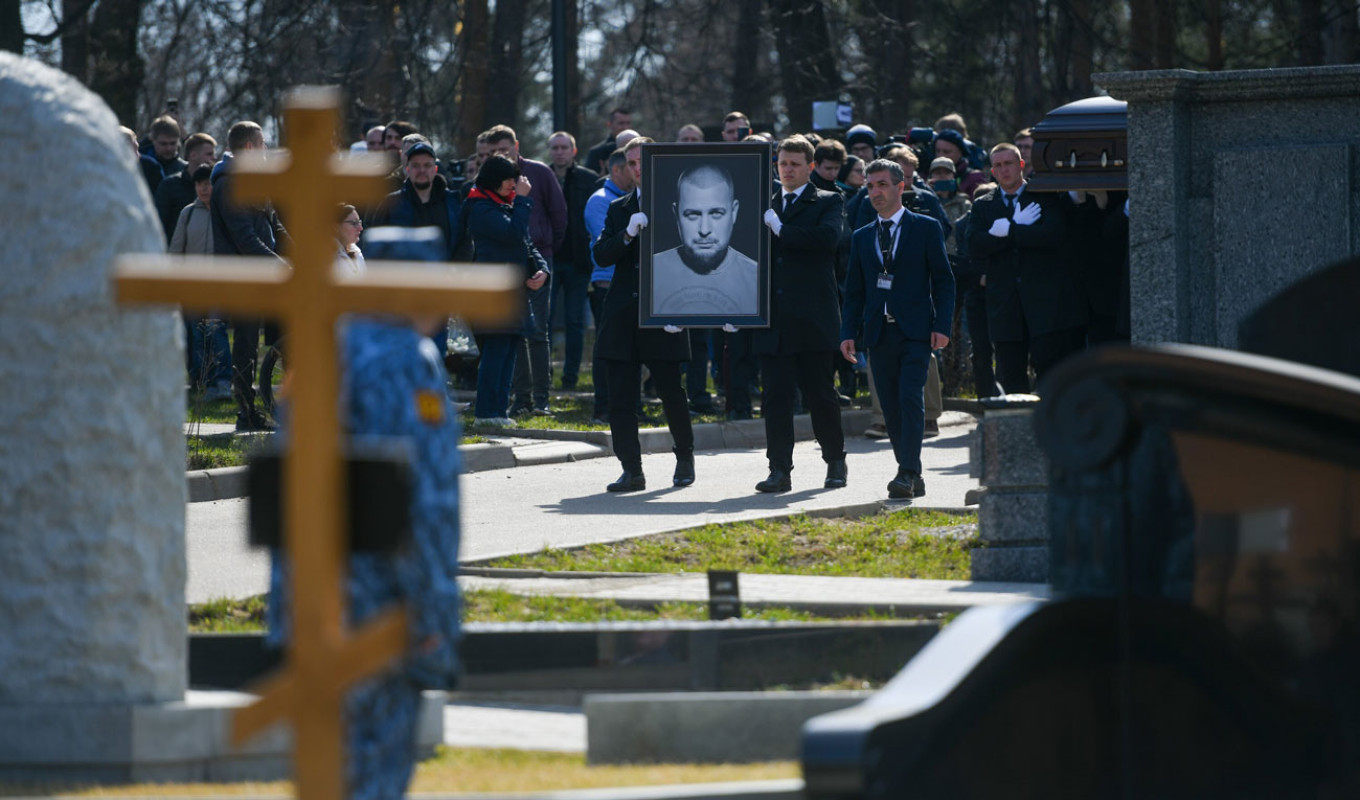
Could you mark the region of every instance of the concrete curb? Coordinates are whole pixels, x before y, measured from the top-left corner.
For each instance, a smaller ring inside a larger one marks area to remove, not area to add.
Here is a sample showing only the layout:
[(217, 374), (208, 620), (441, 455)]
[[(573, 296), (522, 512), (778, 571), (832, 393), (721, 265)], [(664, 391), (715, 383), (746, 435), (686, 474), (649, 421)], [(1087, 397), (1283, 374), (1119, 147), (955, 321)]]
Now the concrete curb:
[[(466, 472), (479, 472), (540, 464), (567, 463), (613, 455), (611, 434), (603, 431), (572, 431), (517, 429), (510, 435), (520, 439), (539, 440), (532, 443), (511, 445), (494, 441), (460, 446)], [(695, 450), (757, 449), (765, 446), (764, 420), (756, 419), (702, 424), (694, 426)], [(208, 502), (244, 497), (247, 493), (246, 467), (219, 468), (186, 472), (187, 503)], [(673, 442), (668, 430), (664, 427), (639, 430), (642, 452), (649, 454), (671, 451)], [(872, 411), (862, 410), (842, 411), (842, 423), (846, 436), (861, 436), (868, 427)], [(795, 415), (795, 438), (800, 441), (811, 440), (813, 436), (809, 415)], [(968, 424), (973, 418), (962, 414), (947, 413), (939, 420), (942, 427)]]
[(812, 717), (860, 704), (872, 693), (867, 691), (790, 691), (774, 692), (664, 693), (586, 695), (583, 706), (587, 721), (587, 763), (745, 763), (799, 758), (803, 723)]

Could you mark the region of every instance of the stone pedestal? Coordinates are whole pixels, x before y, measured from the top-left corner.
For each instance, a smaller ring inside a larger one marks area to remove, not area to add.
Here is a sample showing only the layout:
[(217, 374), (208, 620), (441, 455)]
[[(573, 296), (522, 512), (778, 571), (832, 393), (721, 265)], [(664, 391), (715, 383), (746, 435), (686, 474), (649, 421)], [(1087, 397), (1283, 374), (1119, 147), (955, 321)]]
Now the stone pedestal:
[(1360, 66), (1199, 73), (1179, 70), (1093, 74), (1094, 83), (1128, 104), (1131, 323), (1133, 343), (1178, 342), (1236, 349), (1238, 323), (1251, 311), (1299, 279), (1360, 251), (1360, 203), (1355, 166), (1360, 140)]
[(1034, 439), (1032, 407), (987, 409), (973, 434), (970, 446), (970, 475), (979, 479), (983, 488), (979, 502), (979, 534), (984, 546), (972, 551), (971, 579), (976, 581), (1047, 582), (1049, 570), (1047, 512), (1048, 461)]

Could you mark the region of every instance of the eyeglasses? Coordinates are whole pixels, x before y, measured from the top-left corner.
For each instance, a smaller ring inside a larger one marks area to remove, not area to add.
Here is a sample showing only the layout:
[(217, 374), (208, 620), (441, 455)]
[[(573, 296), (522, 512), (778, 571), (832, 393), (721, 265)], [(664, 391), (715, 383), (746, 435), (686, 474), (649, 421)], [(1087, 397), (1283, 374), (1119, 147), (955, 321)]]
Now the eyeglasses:
[(357, 227), (363, 227), (362, 220), (356, 219), (351, 220), (349, 219), (344, 220), (344, 224), (346, 224)]

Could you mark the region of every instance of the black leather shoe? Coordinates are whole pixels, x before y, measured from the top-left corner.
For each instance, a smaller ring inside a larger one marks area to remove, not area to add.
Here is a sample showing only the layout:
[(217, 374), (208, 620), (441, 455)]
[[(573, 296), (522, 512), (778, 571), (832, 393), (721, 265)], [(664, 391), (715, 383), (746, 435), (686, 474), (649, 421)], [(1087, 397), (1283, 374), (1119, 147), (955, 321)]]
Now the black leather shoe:
[(940, 435), (940, 431), (938, 421), (934, 420), (927, 420), (924, 425), (923, 432), (923, 439), (936, 437)]
[(644, 490), (646, 487), (645, 476), (640, 472), (635, 472), (625, 469), (621, 475), (617, 480), (606, 487), (608, 492), (628, 492)]
[(767, 479), (756, 484), (756, 490), (765, 493), (773, 493), (791, 491), (791, 477), (789, 472), (778, 468), (772, 468)]
[(678, 487), (684, 487), (692, 485), (695, 480), (695, 473), (694, 462), (692, 458), (688, 460), (678, 459), (676, 465), (673, 478), (673, 486)]
[(889, 482), (887, 486), (889, 497), (895, 499), (909, 499), (915, 497), (922, 497), (925, 493), (925, 486), (922, 477), (918, 474), (912, 471), (900, 468), (895, 478)]
[(827, 463), (827, 473), (823, 488), (831, 489), (842, 488), (846, 486), (848, 474), (847, 465), (845, 459), (841, 459)]

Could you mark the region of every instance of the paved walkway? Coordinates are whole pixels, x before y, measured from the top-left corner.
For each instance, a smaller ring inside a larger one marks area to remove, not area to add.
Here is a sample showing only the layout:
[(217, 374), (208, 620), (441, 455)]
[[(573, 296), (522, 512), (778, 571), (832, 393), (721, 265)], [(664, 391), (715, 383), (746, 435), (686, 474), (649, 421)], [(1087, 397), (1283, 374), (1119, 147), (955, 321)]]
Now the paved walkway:
[(483, 703), (450, 702), (444, 710), (444, 743), (450, 747), (471, 748), (496, 748), (575, 753), (584, 753), (586, 749), (586, 720), (581, 708), (574, 706), (553, 706), (487, 702)]
[[(757, 494), (752, 487), (767, 475), (768, 467), (762, 450), (703, 451), (696, 454), (697, 482), (681, 490), (669, 486), (674, 460), (669, 454), (644, 455), (644, 469), (652, 485), (647, 491), (617, 495), (604, 493), (604, 486), (619, 475), (615, 458), (528, 466), (464, 475), (462, 560), (475, 561), (508, 554), (618, 540), (705, 524), (849, 507), (867, 511), (886, 500), (886, 483), (896, 472), (889, 442), (855, 437), (848, 440), (849, 486), (839, 490), (822, 489), (824, 470), (815, 441), (796, 444), (792, 492), (776, 495)], [(199, 602), (216, 597), (241, 597), (264, 592), (267, 587), (267, 556), (246, 548), (245, 499), (187, 504), (188, 601)], [(973, 425), (943, 427), (941, 436), (928, 440), (922, 450), (928, 494), (914, 503), (917, 507), (963, 508), (965, 493), (978, 485), (969, 475), (967, 440)]]

